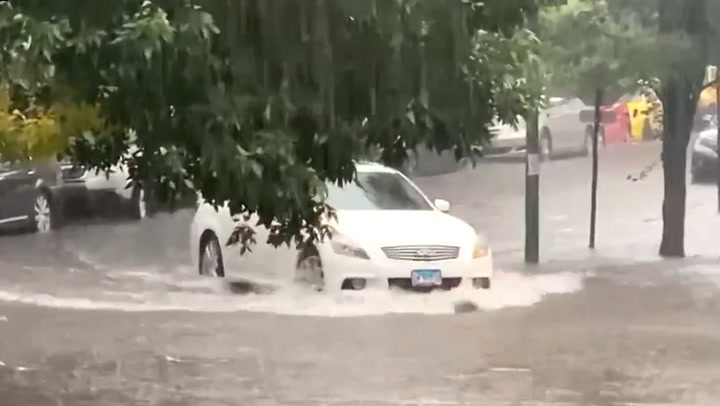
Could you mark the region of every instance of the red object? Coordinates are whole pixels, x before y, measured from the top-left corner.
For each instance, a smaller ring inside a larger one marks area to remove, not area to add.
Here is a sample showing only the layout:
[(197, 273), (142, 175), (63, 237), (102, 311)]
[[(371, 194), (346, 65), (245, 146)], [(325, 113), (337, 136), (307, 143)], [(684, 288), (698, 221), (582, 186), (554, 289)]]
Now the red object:
[(602, 106), (601, 109), (606, 112), (611, 112), (615, 114), (615, 119), (613, 123), (603, 124), (604, 135), (606, 144), (623, 143), (628, 142), (631, 137), (631, 123), (627, 104), (623, 102), (619, 102), (609, 106)]

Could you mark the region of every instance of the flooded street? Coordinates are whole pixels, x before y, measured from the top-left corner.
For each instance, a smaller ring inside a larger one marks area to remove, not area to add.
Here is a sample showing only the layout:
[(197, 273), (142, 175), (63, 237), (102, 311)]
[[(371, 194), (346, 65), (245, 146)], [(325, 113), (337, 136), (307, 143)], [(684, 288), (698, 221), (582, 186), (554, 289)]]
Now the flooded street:
[(451, 212), (489, 235), (495, 253), (496, 271), (492, 289), (418, 294), (391, 292), (324, 294), (300, 289), (287, 280), (277, 280), (261, 293), (246, 294), (220, 281), (200, 278), (190, 264), (188, 228), (193, 212), (162, 214), (142, 222), (78, 224), (49, 235), (13, 235), (0, 237), (0, 405), (9, 405), (335, 405), (531, 405), (716, 404), (720, 398), (720, 330), (716, 323), (720, 302), (719, 250), (710, 232), (719, 228), (713, 185), (691, 185), (688, 198), (687, 243), (689, 258), (681, 261), (659, 261), (655, 254), (661, 229), (660, 208), (662, 174), (658, 169), (637, 183), (628, 179), (659, 158), (659, 144), (610, 147), (601, 154), (598, 251), (587, 251), (590, 161), (582, 157), (545, 163), (541, 179), (541, 255), (544, 263), (535, 269), (522, 265), (524, 169), (522, 162), (494, 158), (461, 172), (416, 180), (431, 198), (445, 198), (453, 204)]

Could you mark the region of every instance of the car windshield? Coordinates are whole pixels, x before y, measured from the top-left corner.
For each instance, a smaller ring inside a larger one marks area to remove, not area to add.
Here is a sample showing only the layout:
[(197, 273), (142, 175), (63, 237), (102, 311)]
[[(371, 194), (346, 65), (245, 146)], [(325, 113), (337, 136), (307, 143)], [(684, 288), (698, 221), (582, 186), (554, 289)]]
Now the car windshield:
[(432, 210), (432, 207), (424, 196), (404, 178), (397, 173), (385, 172), (358, 172), (355, 182), (340, 186), (333, 184), (328, 184), (328, 194), (327, 203), (337, 210)]

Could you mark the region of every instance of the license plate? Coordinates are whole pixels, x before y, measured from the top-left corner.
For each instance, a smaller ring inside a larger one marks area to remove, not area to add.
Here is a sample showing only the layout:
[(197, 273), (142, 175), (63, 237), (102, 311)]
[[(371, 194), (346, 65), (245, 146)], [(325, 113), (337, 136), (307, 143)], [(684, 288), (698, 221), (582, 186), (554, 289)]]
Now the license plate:
[(438, 286), (442, 284), (442, 278), (440, 270), (414, 270), (411, 274), (411, 279), (412, 285), (417, 287)]

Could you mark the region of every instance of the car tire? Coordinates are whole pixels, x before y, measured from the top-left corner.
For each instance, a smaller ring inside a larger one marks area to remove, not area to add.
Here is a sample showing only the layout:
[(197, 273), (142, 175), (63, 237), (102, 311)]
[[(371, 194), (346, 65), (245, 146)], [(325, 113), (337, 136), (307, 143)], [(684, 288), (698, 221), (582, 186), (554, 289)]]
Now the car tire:
[(47, 234), (58, 228), (60, 223), (58, 217), (55, 203), (54, 202), (49, 191), (42, 189), (37, 189), (33, 203), (32, 209), (29, 220), (31, 230), (36, 233), (41, 234)]
[(223, 278), (225, 275), (224, 264), (220, 242), (215, 234), (211, 231), (206, 231), (201, 237), (199, 253), (198, 269), (199, 275), (214, 278)]
[(538, 152), (540, 159), (544, 161), (552, 159), (553, 155), (553, 146), (551, 133), (547, 129), (543, 129), (540, 135), (538, 142)]
[(317, 291), (321, 291), (325, 288), (324, 273), (321, 258), (317, 249), (313, 246), (311, 246), (302, 250), (298, 257), (295, 275), (295, 282), (301, 285), (307, 286)]

